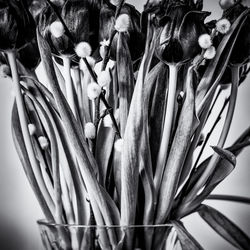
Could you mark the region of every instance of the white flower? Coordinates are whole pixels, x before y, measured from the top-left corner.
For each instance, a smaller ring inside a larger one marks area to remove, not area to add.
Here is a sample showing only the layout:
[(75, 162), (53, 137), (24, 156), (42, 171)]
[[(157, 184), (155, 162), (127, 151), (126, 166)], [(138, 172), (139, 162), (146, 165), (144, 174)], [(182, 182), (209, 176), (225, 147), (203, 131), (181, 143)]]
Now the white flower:
[(107, 114), (103, 119), (103, 126), (106, 127), (112, 127), (113, 125), (112, 119), (111, 118), (109, 114)]
[(95, 82), (92, 82), (88, 85), (87, 90), (87, 94), (90, 100), (93, 100), (100, 96), (102, 89), (101, 91), (101, 86), (99, 85)]
[(53, 36), (57, 38), (61, 37), (64, 33), (65, 31), (63, 26), (61, 22), (59, 21), (53, 21), (55, 22), (51, 23), (50, 27), (50, 31)]
[(98, 82), (101, 87), (104, 87), (109, 85), (111, 81), (111, 79), (110, 72), (107, 70), (103, 71), (102, 70), (98, 76)]
[[(91, 68), (94, 68), (96, 62), (94, 58), (90, 56), (87, 56), (86, 59), (89, 64)], [(80, 69), (84, 72), (88, 71), (87, 67), (84, 61), (82, 60), (84, 59), (80, 59), (79, 66)]]
[(36, 131), (36, 126), (33, 124), (28, 124), (28, 129), (31, 136), (35, 135)]
[(216, 50), (214, 46), (209, 47), (207, 50), (206, 50), (204, 54), (204, 58), (210, 60), (214, 58), (216, 54)]
[(224, 18), (220, 20), (216, 23), (216, 29), (219, 33), (224, 34), (225, 34), (230, 30), (231, 26), (231, 24), (229, 20), (225, 18)]
[(11, 71), (9, 66), (5, 64), (1, 64), (3, 65), (0, 65), (0, 77), (6, 78), (7, 77), (11, 75)]
[(121, 16), (120, 14), (116, 20), (115, 25), (115, 29), (119, 32), (124, 32), (128, 31), (128, 30), (130, 23), (130, 19), (128, 15), (126, 14), (121, 14)]
[(40, 136), (38, 139), (40, 145), (43, 150), (46, 150), (49, 146), (49, 142), (47, 138), (43, 136)]
[(105, 39), (101, 41), (100, 44), (102, 46), (109, 46), (110, 44), (110, 43), (109, 39)]
[(102, 59), (106, 58), (105, 57), (106, 51), (106, 46), (101, 45), (99, 49), (99, 53)]
[(124, 140), (123, 139), (119, 139), (115, 141), (114, 145), (114, 149), (119, 152), (122, 152), (123, 144), (124, 144)]
[(75, 48), (75, 51), (77, 55), (81, 58), (85, 58), (91, 55), (92, 50), (90, 44), (86, 42), (81, 42), (77, 44)]
[[(106, 127), (111, 127), (112, 129), (113, 125), (113, 122), (111, 118), (110, 114), (107, 114), (103, 119), (103, 126)], [(114, 117), (116, 121), (119, 119), (119, 109), (116, 109), (115, 113), (114, 111)]]
[(91, 139), (95, 139), (96, 135), (96, 129), (95, 125), (91, 122), (89, 122), (85, 124), (84, 132), (86, 137), (86, 138)]
[(212, 46), (212, 40), (210, 35), (208, 34), (203, 34), (199, 37), (198, 42), (199, 44), (202, 49), (206, 49)]

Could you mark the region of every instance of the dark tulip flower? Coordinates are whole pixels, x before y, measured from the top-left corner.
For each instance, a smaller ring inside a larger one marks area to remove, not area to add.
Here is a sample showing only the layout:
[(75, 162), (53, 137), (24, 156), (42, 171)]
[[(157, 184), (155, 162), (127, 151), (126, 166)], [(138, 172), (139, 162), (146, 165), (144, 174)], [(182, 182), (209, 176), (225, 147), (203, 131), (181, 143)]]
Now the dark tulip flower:
[(28, 6), (31, 13), (34, 19), (36, 20), (38, 16), (42, 10), (46, 5), (46, 1), (36, 0), (27, 0)]
[(30, 42), (25, 45), (25, 46), (18, 50), (17, 57), (24, 67), (30, 70), (34, 70), (38, 65), (40, 62), (40, 55), (36, 38), (35, 38)]
[(23, 47), (27, 43), (31, 41), (35, 36), (35, 22), (28, 9), (27, 3), (23, 0), (10, 0), (8, 1), (0, 0), (0, 49), (4, 50), (11, 49), (17, 49)]
[[(134, 6), (128, 4), (124, 4), (121, 10), (120, 14), (127, 14), (130, 20), (127, 32), (125, 34), (130, 51), (132, 60), (138, 59), (141, 55), (143, 51), (144, 47), (144, 36), (141, 31), (140, 26), (140, 13), (136, 10)], [(114, 32), (115, 14), (115, 7), (106, 3), (105, 2), (102, 6), (100, 13), (100, 21), (99, 38), (99, 42), (101, 42), (109, 39), (112, 32)], [(113, 40), (111, 47), (110, 53), (111, 59), (115, 60), (117, 44), (118, 34), (116, 34)]]
[(199, 11), (202, 6), (202, 2), (200, 0), (198, 5), (195, 5), (193, 1), (187, 0), (181, 0), (175, 1), (166, 1), (165, 5), (160, 7), (161, 11), (158, 15), (162, 19), (164, 17), (168, 17), (167, 22), (159, 25), (162, 25), (162, 29), (159, 35), (156, 48), (156, 53), (160, 60), (164, 61), (166, 63), (173, 64), (182, 63), (188, 61), (193, 58), (199, 53), (200, 53), (201, 49), (198, 43), (198, 39), (201, 34), (207, 33), (207, 29), (204, 23), (205, 18), (211, 13), (207, 12)]
[[(67, 0), (64, 5), (58, 7), (58, 11), (66, 26), (67, 31), (57, 16), (53, 9), (49, 6), (43, 9), (43, 10), (39, 16), (38, 26), (40, 31), (49, 43), (53, 53), (57, 55), (73, 55), (74, 53), (75, 45), (82, 41), (90, 43), (93, 51), (97, 48), (98, 20), (98, 14), (97, 17), (97, 22), (94, 16), (91, 16), (93, 7), (89, 1), (75, 0)], [(94, 7), (98, 8), (97, 6)]]
[[(241, 29), (238, 37), (234, 47), (232, 53), (230, 60), (230, 63), (235, 65), (238, 64), (244, 64), (248, 62), (250, 58), (250, 14), (248, 14), (247, 18), (244, 24)], [(238, 3), (237, 3), (229, 9), (224, 12), (224, 16), (232, 23), (246, 10), (249, 8), (245, 6), (243, 6), (240, 2)]]

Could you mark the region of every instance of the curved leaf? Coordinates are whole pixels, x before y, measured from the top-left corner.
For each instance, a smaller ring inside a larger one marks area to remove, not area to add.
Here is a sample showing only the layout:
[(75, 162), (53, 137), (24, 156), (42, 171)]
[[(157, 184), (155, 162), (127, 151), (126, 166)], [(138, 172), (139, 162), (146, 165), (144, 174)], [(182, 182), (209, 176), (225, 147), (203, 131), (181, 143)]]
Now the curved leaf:
[(215, 209), (207, 205), (201, 205), (198, 211), (198, 212), (202, 219), (206, 221), (214, 230), (226, 240), (239, 249), (249, 249), (250, 243), (250, 238), (237, 226), (229, 219), (221, 213)]
[(180, 222), (176, 221), (171, 221), (177, 233), (179, 241), (180, 241), (182, 248), (182, 250), (199, 250), (203, 249), (202, 247), (193, 237), (185, 228)]

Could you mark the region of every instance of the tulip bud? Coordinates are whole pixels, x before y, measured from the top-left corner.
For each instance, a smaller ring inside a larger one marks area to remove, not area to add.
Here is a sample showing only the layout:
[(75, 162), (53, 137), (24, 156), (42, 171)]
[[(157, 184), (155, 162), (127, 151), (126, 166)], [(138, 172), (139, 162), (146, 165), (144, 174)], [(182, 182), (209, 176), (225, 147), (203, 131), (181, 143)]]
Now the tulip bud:
[(87, 94), (89, 99), (92, 100), (93, 100), (100, 96), (101, 92), (102, 91), (100, 86), (95, 82), (93, 82), (89, 84), (87, 88)]
[(95, 139), (96, 135), (96, 128), (94, 124), (90, 122), (89, 122), (85, 124), (84, 132), (87, 139)]
[(219, 3), (222, 9), (225, 10), (231, 7), (235, 4), (235, 0), (220, 0)]
[[(166, 1), (166, 10), (164, 15), (169, 17), (170, 21), (164, 22), (160, 21), (158, 25), (163, 26), (157, 40), (156, 50), (156, 54), (160, 60), (166, 63), (176, 64), (180, 64), (191, 60), (200, 53), (201, 49), (198, 40), (201, 35), (207, 32), (207, 28), (204, 23), (205, 18), (211, 13), (207, 12), (197, 11), (197, 7), (194, 3), (190, 5), (190, 1)], [(211, 44), (208, 46), (209, 48)]]
[(1, 2), (0, 9), (0, 31), (1, 35), (0, 44), (0, 48), (4, 50), (11, 49), (18, 49), (24, 46), (26, 43), (31, 41), (35, 36), (35, 23), (32, 17), (24, 0), (16, 1), (12, 0)]
[[(131, 56), (133, 61), (137, 59), (141, 56), (144, 49), (144, 35), (141, 31), (140, 24), (140, 13), (133, 7), (131, 5), (125, 4), (122, 6), (120, 15), (115, 21), (115, 9), (104, 3), (100, 11), (99, 32), (99, 41), (104, 41), (109, 39), (111, 34), (116, 31), (121, 32), (125, 32), (124, 36), (127, 41)], [(116, 34), (112, 42), (110, 52), (110, 58), (115, 61), (116, 55), (118, 34)], [(105, 54), (105, 48), (109, 45), (101, 44), (100, 51), (101, 57), (103, 58)]]
[[(92, 25), (90, 25), (90, 6), (87, 1), (77, 0), (67, 0), (62, 7), (57, 9), (62, 18), (68, 30), (64, 30), (63, 24), (57, 21), (57, 17), (51, 7), (47, 6), (41, 13), (39, 17), (39, 29), (41, 33), (45, 38), (48, 42), (50, 46), (53, 53), (59, 55), (72, 55), (76, 52), (83, 57), (90, 56), (89, 47), (87, 48), (83, 46), (83, 41), (90, 44), (94, 51), (97, 47), (98, 40), (96, 37), (94, 43), (92, 37), (93, 36), (97, 36), (98, 33)], [(75, 48), (75, 43), (77, 45)], [(84, 52), (88, 52), (87, 54)]]

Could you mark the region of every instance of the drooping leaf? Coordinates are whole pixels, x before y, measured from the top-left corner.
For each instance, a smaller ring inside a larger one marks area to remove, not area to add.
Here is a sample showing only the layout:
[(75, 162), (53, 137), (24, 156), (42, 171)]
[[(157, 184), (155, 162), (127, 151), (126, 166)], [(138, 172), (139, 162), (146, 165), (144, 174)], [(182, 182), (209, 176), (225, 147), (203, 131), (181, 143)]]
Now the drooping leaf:
[[(213, 147), (215, 154), (218, 154), (220, 158), (217, 164), (215, 169), (208, 180), (200, 193), (193, 201), (189, 202), (188, 207), (186, 203), (187, 211), (184, 213), (186, 214), (190, 213), (190, 212), (195, 210), (208, 196), (215, 188), (218, 184), (222, 182), (233, 170), (236, 164), (236, 157), (230, 152), (224, 149), (219, 148), (217, 147)], [(191, 179), (187, 181), (190, 183), (189, 184), (183, 192), (187, 194), (192, 188), (203, 173), (206, 168), (208, 165), (211, 158), (212, 157), (210, 157), (203, 162), (202, 162), (196, 170), (192, 172), (192, 174), (189, 178)], [(183, 214), (179, 216), (182, 216), (181, 217), (185, 214)]]
[(202, 247), (193, 237), (185, 228), (180, 222), (176, 221), (171, 221), (177, 233), (179, 241), (180, 241), (182, 248), (182, 250), (199, 250), (203, 249)]
[(207, 205), (202, 204), (199, 208), (198, 212), (202, 219), (203, 219), (220, 235), (226, 240), (236, 247), (238, 249), (249, 249), (250, 243), (250, 238), (236, 225), (228, 218), (224, 215), (215, 209)]
[(238, 156), (242, 151), (245, 147), (250, 146), (250, 127), (248, 127), (241, 135), (233, 144), (233, 145), (228, 148), (227, 150), (231, 152), (236, 156)]
[(45, 216), (48, 221), (54, 221), (54, 219), (52, 213), (49, 208), (41, 191), (36, 179), (30, 163), (29, 157), (25, 146), (23, 136), (19, 119), (18, 115), (17, 106), (15, 102), (13, 107), (12, 114), (12, 134), (15, 146), (19, 157), (24, 169), (25, 173), (34, 192)]
[[(45, 68), (50, 85), (64, 126), (71, 145), (75, 151), (79, 164), (81, 168), (84, 173), (83, 177), (90, 198), (91, 204), (95, 205), (96, 203), (104, 218), (98, 213), (98, 210), (96, 210), (96, 221), (102, 225), (104, 219), (106, 225), (112, 225), (113, 223), (112, 213), (110, 211), (110, 207), (113, 207), (115, 210), (115, 203), (108, 205), (108, 201), (105, 198), (102, 193), (101, 188), (96, 178), (95, 171), (97, 168), (96, 162), (93, 156), (89, 150), (86, 142), (81, 132), (79, 125), (75, 119), (73, 114), (70, 109), (57, 81), (55, 72), (53, 67), (53, 63), (50, 49), (48, 44), (37, 30), (38, 43), (41, 56), (42, 62)], [(113, 234), (110, 238), (111, 242), (116, 237)], [(111, 243), (115, 244), (115, 242)]]

